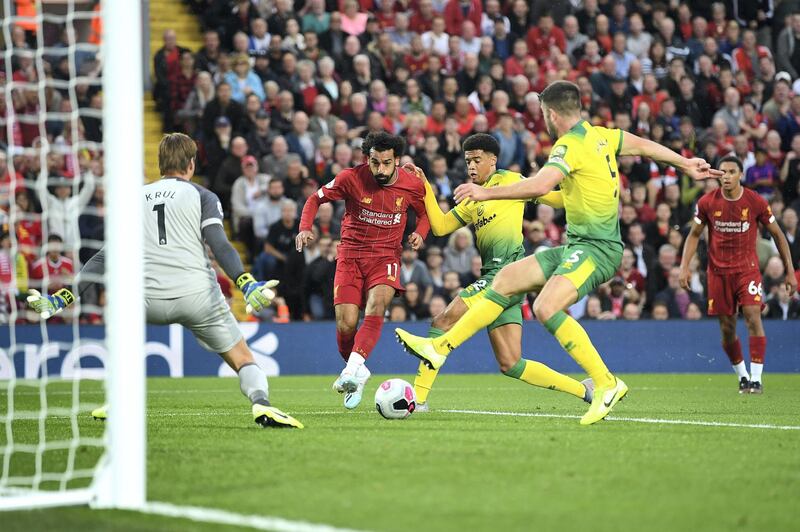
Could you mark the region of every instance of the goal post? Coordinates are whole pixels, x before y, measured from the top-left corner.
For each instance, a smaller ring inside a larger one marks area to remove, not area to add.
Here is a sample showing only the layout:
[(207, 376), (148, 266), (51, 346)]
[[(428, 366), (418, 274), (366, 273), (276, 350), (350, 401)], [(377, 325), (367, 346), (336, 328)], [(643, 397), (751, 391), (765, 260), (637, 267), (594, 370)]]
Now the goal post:
[(145, 345), (143, 233), (141, 193), (144, 180), (143, 111), (142, 47), (141, 40), (141, 5), (139, 1), (104, 0), (102, 5), (104, 66), (103, 77), (104, 105), (103, 109), (104, 137), (107, 182), (106, 265), (106, 339), (109, 355), (106, 383), (107, 396), (110, 406), (109, 426), (106, 432), (108, 464), (97, 484), (96, 506), (135, 509), (142, 508), (146, 500)]
[[(0, 351), (0, 511), (86, 504), (99, 508), (144, 509), (146, 501), (145, 344), (143, 236), (141, 190), (144, 183), (142, 31), (142, 0), (105, 0), (101, 1), (102, 40), (99, 47), (76, 37), (76, 26), (86, 27), (96, 16), (94, 0), (36, 0), (31, 4), (0, 0), (0, 26), (3, 36), (2, 60), (7, 77), (0, 84), (0, 95), (6, 105), (0, 117), (7, 142), (9, 175), (16, 176), (16, 156), (37, 158), (44, 164), (21, 181), (12, 176), (8, 221), (12, 260), (19, 249), (14, 218), (26, 214), (15, 207), (14, 187), (26, 187), (40, 197), (42, 237), (37, 257), (48, 249), (48, 214), (45, 200), (52, 177), (48, 172), (48, 157), (57, 147), (48, 140), (47, 121), (60, 119), (72, 135), (61, 149), (76, 162), (82, 150), (100, 150), (100, 145), (76, 135), (83, 117), (102, 119), (105, 201), (104, 218), (105, 230), (105, 350), (98, 348), (91, 355), (101, 359), (106, 371), (83, 366), (78, 354), (70, 374), (52, 375), (47, 361), (67, 349), (71, 354), (87, 343), (78, 326), (80, 302), (76, 303), (70, 340), (50, 333), (47, 321), (24, 326), (28, 332), (40, 331), (40, 345), (21, 344), (18, 328), (21, 310), (11, 300)], [(78, 87), (89, 84), (102, 89), (102, 111), (77, 106)], [(69, 80), (45, 76), (44, 57), (60, 54), (69, 60)], [(103, 76), (90, 80), (76, 66), (78, 54), (97, 53)], [(31, 60), (37, 76), (28, 80), (12, 77), (12, 62), (21, 57)], [(65, 30), (66, 42), (58, 47), (44, 45), (45, 24)], [(17, 112), (18, 94), (38, 92), (36, 113)], [(88, 423), (91, 407), (109, 403), (109, 419), (104, 426)], [(63, 90), (66, 109), (52, 109), (45, 105), (46, 91)], [(12, 34), (18, 24), (36, 35), (36, 45), (19, 44)], [(20, 141), (20, 123), (38, 130), (38, 145)], [(73, 194), (77, 194), (85, 174), (74, 164)], [(55, 472), (46, 466), (56, 458), (67, 465)], [(90, 463), (78, 452), (87, 445), (92, 449)], [(73, 210), (67, 223), (76, 223), (81, 209)], [(102, 375), (104, 387), (85, 381)], [(81, 239), (66, 249), (77, 252)], [(20, 435), (27, 430), (33, 441), (25, 441)], [(42, 282), (46, 290), (50, 273), (45, 272)], [(9, 295), (0, 290), (3, 305)], [(53, 425), (57, 425), (58, 438), (53, 438)], [(60, 324), (61, 332), (71, 328)]]

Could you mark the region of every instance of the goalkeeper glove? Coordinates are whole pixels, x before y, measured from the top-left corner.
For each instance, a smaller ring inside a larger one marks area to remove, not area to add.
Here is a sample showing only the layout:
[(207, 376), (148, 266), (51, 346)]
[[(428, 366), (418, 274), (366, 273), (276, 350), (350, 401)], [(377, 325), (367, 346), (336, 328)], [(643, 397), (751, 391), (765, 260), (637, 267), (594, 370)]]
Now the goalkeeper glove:
[(63, 288), (50, 295), (42, 295), (39, 291), (32, 289), (28, 291), (27, 301), (30, 307), (41, 316), (42, 319), (48, 319), (60, 312), (75, 301), (74, 295), (67, 288)]
[(244, 273), (236, 279), (236, 284), (243, 294), (247, 304), (246, 310), (248, 313), (259, 312), (270, 305), (276, 294), (272, 289), (278, 285), (279, 281), (273, 280), (258, 282), (255, 279), (250, 273)]

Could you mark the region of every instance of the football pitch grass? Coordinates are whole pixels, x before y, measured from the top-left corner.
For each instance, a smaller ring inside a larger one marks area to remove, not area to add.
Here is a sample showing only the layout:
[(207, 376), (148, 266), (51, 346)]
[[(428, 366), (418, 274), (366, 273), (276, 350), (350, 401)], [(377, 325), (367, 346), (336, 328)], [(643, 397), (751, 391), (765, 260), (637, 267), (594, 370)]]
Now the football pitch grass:
[[(766, 375), (764, 396), (739, 396), (734, 375), (621, 375), (631, 388), (628, 397), (616, 407), (610, 419), (586, 428), (577, 423), (588, 405), (569, 395), (538, 389), (499, 375), (444, 375), (438, 380), (429, 400), (433, 410), (399, 421), (386, 421), (376, 413), (371, 395), (385, 376), (373, 376), (361, 406), (351, 413), (343, 409), (340, 396), (329, 389), (334, 376), (270, 378), (271, 401), (305, 423), (306, 430), (264, 430), (254, 425), (235, 378), (148, 379), (148, 500), (183, 506), (201, 507), (360, 530), (726, 530), (796, 530), (800, 514), (800, 375)], [(2, 532), (113, 530), (235, 530), (239, 528), (132, 512), (96, 511), (81, 507), (0, 514)], [(13, 423), (15, 442), (36, 443), (39, 431), (36, 420), (20, 420)], [(16, 409), (38, 409), (39, 394), (31, 387), (18, 387), (14, 397)], [(71, 399), (67, 382), (48, 385), (49, 406), (68, 406)], [(94, 404), (103, 401), (98, 382), (83, 382), (81, 402)], [(33, 455), (13, 454), (12, 474), (31, 474)], [(83, 413), (78, 423), (83, 435), (99, 438), (103, 426)], [(55, 419), (46, 423), (47, 439), (65, 436), (69, 420)], [(45, 453), (45, 469), (63, 467), (63, 452)], [(97, 452), (84, 448), (76, 461), (91, 460)], [(4, 391), (0, 393), (1, 409), (8, 403)], [(0, 434), (0, 448), (7, 443), (7, 434)]]

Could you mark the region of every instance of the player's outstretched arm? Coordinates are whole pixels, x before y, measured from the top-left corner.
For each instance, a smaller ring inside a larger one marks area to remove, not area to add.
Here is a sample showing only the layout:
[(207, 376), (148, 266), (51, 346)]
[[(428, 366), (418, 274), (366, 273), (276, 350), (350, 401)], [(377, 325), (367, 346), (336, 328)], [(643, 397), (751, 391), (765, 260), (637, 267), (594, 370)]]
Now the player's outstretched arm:
[(701, 158), (695, 158), (689, 159), (660, 144), (627, 132), (623, 132), (622, 146), (619, 152), (620, 155), (636, 155), (648, 157), (656, 161), (673, 166), (694, 179), (698, 180), (721, 177), (723, 173), (719, 170), (713, 169), (710, 164)]
[(535, 199), (537, 203), (547, 205), (555, 209), (563, 209), (564, 207), (563, 193), (559, 190), (553, 190)]
[[(50, 295), (41, 293), (35, 289), (28, 290), (27, 304), (45, 320), (59, 313), (76, 301), (75, 295), (67, 288), (63, 288)], [(78, 285), (78, 296), (80, 296), (104, 274), (104, 248), (102, 248), (82, 267), (74, 283)]]
[(680, 284), (684, 289), (689, 290), (690, 288), (689, 284), (691, 275), (689, 265), (696, 252), (700, 237), (705, 227), (705, 223), (699, 223), (695, 220), (685, 242), (680, 267)]
[(771, 235), (777, 246), (782, 260), (784, 264), (785, 272), (785, 284), (790, 296), (796, 292), (798, 288), (798, 284), (792, 261), (790, 248), (787, 240), (778, 223), (774, 220), (767, 225), (767, 229)]
[(276, 280), (258, 281), (249, 273), (245, 272), (238, 253), (229, 242), (221, 224), (211, 224), (202, 229), (203, 238), (209, 246), (218, 263), (228, 277), (235, 280), (237, 286), (242, 292), (246, 300), (248, 313), (260, 311), (270, 305), (276, 294), (273, 289), (280, 283)]
[(558, 167), (545, 165), (532, 178), (526, 179), (510, 185), (485, 188), (473, 183), (466, 183), (458, 186), (454, 193), (455, 200), (459, 203), (466, 200), (481, 201), (496, 199), (528, 199), (535, 198), (545, 195), (564, 179), (564, 174)]
[(421, 180), (425, 187), (424, 205), (430, 225), (432, 231), (435, 236), (443, 236), (451, 233), (463, 225), (456, 217), (451, 210), (446, 213), (441, 210), (435, 194), (424, 172), (418, 167), (411, 163), (408, 163), (402, 167), (408, 171), (414, 174)]

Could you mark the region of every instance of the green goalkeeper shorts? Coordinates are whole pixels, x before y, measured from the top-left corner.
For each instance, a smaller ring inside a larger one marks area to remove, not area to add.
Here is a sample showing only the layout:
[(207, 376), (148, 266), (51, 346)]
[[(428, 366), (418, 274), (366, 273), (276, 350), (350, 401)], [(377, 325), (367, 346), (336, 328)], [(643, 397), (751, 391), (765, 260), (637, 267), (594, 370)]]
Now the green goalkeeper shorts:
[(578, 300), (591, 292), (601, 284), (611, 279), (619, 267), (622, 256), (622, 246), (611, 243), (601, 243), (595, 244), (583, 242), (573, 243), (537, 252), (535, 256), (547, 280), (554, 275), (562, 275), (570, 280), (578, 291)]

